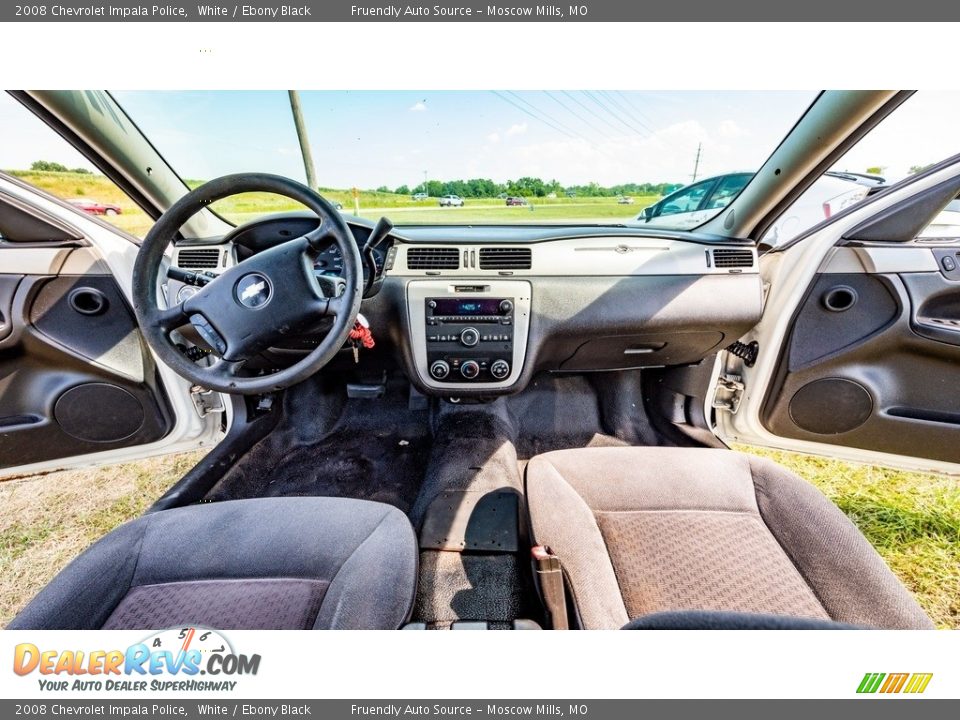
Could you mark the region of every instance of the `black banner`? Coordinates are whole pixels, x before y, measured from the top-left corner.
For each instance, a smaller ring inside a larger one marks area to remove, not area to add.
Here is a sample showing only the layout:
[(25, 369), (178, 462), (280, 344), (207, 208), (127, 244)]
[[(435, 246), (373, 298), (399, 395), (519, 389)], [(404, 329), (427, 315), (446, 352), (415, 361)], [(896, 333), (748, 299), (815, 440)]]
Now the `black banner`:
[(191, 720), (221, 717), (243, 720), (268, 720), (274, 718), (321, 718), (325, 720), (353, 720), (371, 718), (405, 719), (419, 717), (442, 719), (518, 717), (557, 719), (622, 720), (626, 718), (654, 718), (679, 717), (749, 720), (808, 720), (812, 717), (842, 717), (846, 720), (901, 720), (907, 713), (912, 720), (922, 720), (955, 717), (960, 705), (958, 700), (901, 699), (839, 700), (454, 700), (221, 700), (175, 700), (153, 699), (139, 701), (101, 700), (56, 700), (46, 698), (26, 701), (0, 700), (0, 715), (9, 718), (21, 717), (42, 718), (62, 717), (129, 718), (143, 717)]
[(455, 21), (460, 22), (693, 22), (810, 21), (848, 22), (883, 21), (910, 22), (960, 20), (960, 4), (931, 0), (916, 0), (910, 4), (878, 0), (811, 0), (773, 3), (768, 0), (731, 0), (721, 3), (710, 0), (688, 0), (682, 3), (654, 2), (626, 2), (622, 0), (579, 0), (541, 3), (506, 0), (499, 2), (440, 2), (408, 3), (371, 0), (295, 0), (288, 2), (273, 0), (253, 0), (249, 2), (138, 2), (134, 0), (28, 0), (21, 2), (0, 4), (0, 22), (407, 22)]

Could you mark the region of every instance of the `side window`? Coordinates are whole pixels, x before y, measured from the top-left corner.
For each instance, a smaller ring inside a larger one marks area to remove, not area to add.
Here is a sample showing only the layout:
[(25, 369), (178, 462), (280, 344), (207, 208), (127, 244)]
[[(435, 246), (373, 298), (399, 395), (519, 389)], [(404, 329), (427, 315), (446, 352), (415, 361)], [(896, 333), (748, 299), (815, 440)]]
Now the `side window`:
[(717, 188), (711, 196), (706, 206), (706, 209), (720, 209), (724, 208), (728, 205), (737, 197), (753, 176), (745, 173), (725, 177), (719, 184)]
[(7, 93), (0, 91), (0, 125), (4, 130), (4, 142), (0, 142), (0, 170), (69, 203), (80, 212), (97, 217), (137, 237), (143, 237), (153, 224), (153, 220), (108, 178), (101, 174), (73, 147)]
[(713, 184), (714, 180), (707, 180), (690, 186), (665, 199), (662, 204), (658, 215), (669, 215), (692, 212), (698, 209), (701, 203)]
[(953, 239), (960, 238), (960, 198), (951, 201), (930, 223), (920, 234), (918, 237), (928, 239)]

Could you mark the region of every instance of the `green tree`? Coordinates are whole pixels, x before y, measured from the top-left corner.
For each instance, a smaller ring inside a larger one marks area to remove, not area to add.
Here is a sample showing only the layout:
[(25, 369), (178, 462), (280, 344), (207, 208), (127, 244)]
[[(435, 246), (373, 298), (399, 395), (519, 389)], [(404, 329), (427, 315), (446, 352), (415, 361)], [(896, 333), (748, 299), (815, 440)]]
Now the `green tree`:
[(394, 190), (395, 194), (400, 195), (410, 195), (411, 191), (407, 185), (401, 185)]
[(41, 161), (36, 161), (31, 164), (31, 170), (35, 171), (50, 172), (68, 172), (68, 168), (60, 163), (49, 161), (39, 160)]

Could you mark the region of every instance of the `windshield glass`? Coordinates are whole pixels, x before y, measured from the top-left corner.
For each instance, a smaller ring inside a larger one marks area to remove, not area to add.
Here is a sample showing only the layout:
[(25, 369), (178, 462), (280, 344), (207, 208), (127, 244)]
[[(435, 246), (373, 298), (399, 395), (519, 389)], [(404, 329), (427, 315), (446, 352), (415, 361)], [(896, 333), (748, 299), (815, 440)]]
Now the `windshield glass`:
[[(814, 92), (430, 91), (349, 92), (323, 91), (298, 93), (306, 144), (300, 144), (289, 92), (120, 92), (113, 95), (190, 187), (231, 172), (273, 172), (305, 182), (312, 164), (315, 186), (344, 212), (375, 219), (387, 214), (396, 225), (439, 224), (606, 224), (641, 223), (669, 229), (688, 229), (703, 223), (731, 202), (816, 96)], [(265, 214), (298, 208), (286, 199), (249, 194), (217, 203), (213, 209), (232, 223), (241, 223)]]

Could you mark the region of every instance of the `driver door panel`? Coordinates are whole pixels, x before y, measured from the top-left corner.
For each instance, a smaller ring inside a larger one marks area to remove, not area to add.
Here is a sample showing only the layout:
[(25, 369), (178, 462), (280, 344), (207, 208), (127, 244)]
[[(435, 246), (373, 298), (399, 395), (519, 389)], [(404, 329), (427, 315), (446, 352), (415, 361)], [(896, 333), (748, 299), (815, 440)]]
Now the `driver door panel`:
[[(156, 370), (142, 342), (134, 317), (114, 279), (108, 275), (53, 276), (0, 274), (0, 301), (3, 289), (15, 286), (9, 305), (0, 309), (9, 331), (0, 343), (0, 469), (149, 443), (163, 438), (173, 426), (170, 411), (158, 382)], [(0, 265), (5, 251), (0, 249)]]

